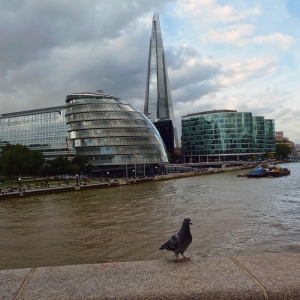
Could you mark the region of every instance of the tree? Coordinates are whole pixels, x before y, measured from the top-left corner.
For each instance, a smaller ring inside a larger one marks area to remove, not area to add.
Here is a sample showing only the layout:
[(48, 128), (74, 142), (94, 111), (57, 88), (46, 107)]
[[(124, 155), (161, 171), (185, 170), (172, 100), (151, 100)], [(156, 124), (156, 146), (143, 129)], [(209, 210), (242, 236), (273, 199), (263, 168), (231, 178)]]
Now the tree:
[(59, 156), (50, 162), (52, 174), (57, 175), (69, 174), (71, 171), (71, 166), (70, 162), (67, 157), (61, 156)]
[(1, 158), (2, 172), (6, 177), (10, 177), (15, 176), (18, 178), (21, 174), (26, 175), (28, 174), (28, 169), (30, 165), (30, 150), (27, 146), (19, 144), (13, 145), (8, 144), (2, 149)]
[(287, 158), (287, 157), (290, 153), (291, 151), (289, 146), (285, 144), (276, 144), (276, 156), (277, 158), (281, 157), (283, 159)]
[(35, 180), (36, 175), (41, 171), (41, 167), (44, 165), (45, 161), (44, 156), (42, 152), (37, 150), (31, 150), (29, 156), (30, 162), (29, 166), (28, 171), (31, 176), (33, 176), (34, 180)]
[(92, 165), (88, 163), (88, 161), (87, 157), (78, 155), (76, 155), (71, 162), (72, 168), (72, 172), (74, 175), (77, 174), (86, 173), (86, 174), (90, 173), (92, 169)]

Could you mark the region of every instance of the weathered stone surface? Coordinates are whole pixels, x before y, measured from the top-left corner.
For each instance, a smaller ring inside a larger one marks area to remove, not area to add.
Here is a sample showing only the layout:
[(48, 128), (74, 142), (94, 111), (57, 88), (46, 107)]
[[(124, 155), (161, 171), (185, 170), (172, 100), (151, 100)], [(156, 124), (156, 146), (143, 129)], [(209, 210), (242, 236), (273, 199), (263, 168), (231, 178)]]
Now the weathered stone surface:
[(266, 289), (270, 299), (276, 299), (280, 300), (291, 299), (300, 299), (300, 254), (287, 254), (283, 255), (277, 254), (268, 254), (248, 256), (243, 256), (235, 257), (235, 259), (249, 271)]
[(256, 300), (265, 299), (300, 299), (300, 277), (299, 273), (300, 261), (300, 254), (265, 254), (261, 255), (230, 257), (208, 257), (196, 260), (177, 263), (170, 261), (144, 261), (117, 263), (63, 266), (57, 267), (44, 267), (35, 269), (5, 270), (0, 271), (0, 299), (28, 299), (32, 300), (41, 299), (183, 299), (196, 299), (217, 300), (252, 299)]
[(6, 300), (10, 299), (14, 299), (23, 283), (30, 270), (31, 269), (18, 269), (16, 270), (0, 270), (0, 299)]
[(200, 260), (177, 263), (169, 261), (128, 262), (124, 263), (112, 263), (93, 265), (83, 265), (59, 267), (37, 268), (30, 281), (24, 290), (20, 299), (107, 299), (193, 299), (264, 299), (263, 294), (259, 287), (228, 258), (205, 258)]

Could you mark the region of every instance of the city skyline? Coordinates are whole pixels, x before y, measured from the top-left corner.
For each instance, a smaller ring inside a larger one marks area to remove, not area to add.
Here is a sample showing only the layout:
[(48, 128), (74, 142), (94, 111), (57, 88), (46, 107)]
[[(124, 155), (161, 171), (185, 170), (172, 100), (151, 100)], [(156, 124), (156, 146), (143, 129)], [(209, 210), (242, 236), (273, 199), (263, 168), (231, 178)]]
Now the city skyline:
[(166, 59), (164, 51), (161, 29), (160, 26), (159, 15), (155, 11), (152, 21), (152, 30), (150, 40), (148, 61), (147, 76), (145, 97), (144, 114), (153, 122), (168, 119), (172, 121), (174, 130), (174, 143), (175, 147), (179, 147), (178, 135), (174, 113), (171, 92), (169, 84), (168, 72)]
[(11, 1), (1, 1), (0, 22), (2, 37), (0, 44), (0, 114), (54, 106), (63, 105), (65, 96), (70, 93), (103, 90), (110, 94), (116, 95), (143, 112), (151, 22), (154, 10), (159, 13), (165, 53), (167, 59), (169, 79), (177, 127), (180, 135), (180, 117), (187, 114), (215, 109), (234, 109), (275, 120), (275, 131), (282, 131), (292, 141), (299, 144), (300, 112), (299, 93), (299, 48), (300, 2), (288, 0), (279, 0), (271, 4), (266, 0), (254, 0), (250, 2), (245, 0), (164, 0), (142, 1), (117, 0), (112, 3), (101, 0), (92, 0), (87, 3), (74, 3), (70, 0), (58, 3), (52, 1), (34, 2), (24, 0), (21, 5)]

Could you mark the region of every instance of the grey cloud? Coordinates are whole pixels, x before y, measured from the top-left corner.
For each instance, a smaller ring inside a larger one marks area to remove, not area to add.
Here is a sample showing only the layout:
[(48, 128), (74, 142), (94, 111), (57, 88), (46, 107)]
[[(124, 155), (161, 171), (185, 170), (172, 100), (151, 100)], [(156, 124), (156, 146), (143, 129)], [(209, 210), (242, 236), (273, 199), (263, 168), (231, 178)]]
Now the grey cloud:
[[(208, 81), (204, 81), (198, 84), (194, 84), (188, 85), (179, 90), (173, 92), (173, 100), (175, 104), (175, 108), (177, 103), (194, 101), (198, 100), (205, 95), (212, 94), (210, 93), (215, 93), (218, 89), (216, 85)], [(193, 108), (194, 107), (190, 107), (192, 113)]]
[[(166, 51), (166, 55), (168, 59), (168, 64), (170, 69), (169, 73), (171, 84), (176, 89), (184, 88), (190, 85), (191, 92), (200, 90), (209, 92), (210, 87), (215, 90), (217, 86), (214, 86), (213, 79), (220, 74), (221, 70), (220, 65), (212, 61), (208, 60), (204, 60), (198, 52), (194, 48), (190, 47), (181, 47), (177, 49), (173, 48)], [(202, 94), (198, 94), (198, 98), (205, 94), (201, 93)]]
[(0, 28), (1, 32), (0, 47), (0, 113), (58, 105), (62, 105), (66, 94), (71, 92), (84, 91), (94, 91), (100, 88), (129, 102), (132, 98), (142, 108), (144, 95), (149, 41), (151, 31), (151, 23), (146, 25), (139, 21), (146, 17), (151, 18), (154, 10), (163, 13), (166, 4), (174, 0), (156, 0), (152, 1), (128, 0), (103, 1), (92, 0), (82, 2), (49, 0), (41, 1), (34, 0), (14, 1), (0, 1), (1, 6), (0, 17)]

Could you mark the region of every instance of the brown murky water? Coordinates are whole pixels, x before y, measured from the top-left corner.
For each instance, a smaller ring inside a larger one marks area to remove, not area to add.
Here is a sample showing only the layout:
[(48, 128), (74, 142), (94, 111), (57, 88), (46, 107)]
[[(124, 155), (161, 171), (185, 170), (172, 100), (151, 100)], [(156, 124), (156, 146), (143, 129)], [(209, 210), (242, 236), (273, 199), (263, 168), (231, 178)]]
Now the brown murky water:
[(168, 181), (116, 187), (108, 189), (94, 190), (34, 197), (30, 198), (5, 200), (0, 202), (0, 269), (91, 263), (118, 261), (168, 259), (173, 258), (173, 253), (159, 250), (160, 245), (178, 231), (184, 218), (189, 216), (194, 224), (191, 229), (193, 236), (193, 242), (186, 253), (193, 258), (216, 255), (232, 255), (269, 252), (300, 252), (300, 162), (286, 165), (292, 172), (290, 176), (278, 178), (251, 179), (236, 177), (242, 171)]

